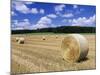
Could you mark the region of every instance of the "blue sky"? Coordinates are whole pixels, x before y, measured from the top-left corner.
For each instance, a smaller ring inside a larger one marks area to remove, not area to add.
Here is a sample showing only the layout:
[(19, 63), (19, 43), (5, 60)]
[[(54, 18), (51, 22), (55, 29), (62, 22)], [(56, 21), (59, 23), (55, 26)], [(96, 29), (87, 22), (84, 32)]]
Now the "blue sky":
[(96, 7), (94, 6), (82, 5), (70, 4), (66, 4), (50, 3), (37, 2), (33, 2), (17, 1), (12, 1), (11, 10), (11, 28), (12, 30), (25, 29), (33, 29), (46, 28), (50, 27), (67, 26), (80, 26), (95, 27), (96, 25)]

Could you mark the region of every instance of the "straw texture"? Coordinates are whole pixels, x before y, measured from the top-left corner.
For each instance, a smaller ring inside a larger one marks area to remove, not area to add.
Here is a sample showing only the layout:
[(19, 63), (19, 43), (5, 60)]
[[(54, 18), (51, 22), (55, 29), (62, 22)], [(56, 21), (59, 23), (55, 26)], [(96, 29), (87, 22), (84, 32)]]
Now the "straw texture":
[(85, 37), (79, 34), (70, 34), (66, 36), (62, 41), (61, 47), (62, 51), (62, 55), (63, 59), (67, 61), (68, 62), (75, 62), (79, 60), (83, 59), (87, 56), (89, 48), (88, 43)]

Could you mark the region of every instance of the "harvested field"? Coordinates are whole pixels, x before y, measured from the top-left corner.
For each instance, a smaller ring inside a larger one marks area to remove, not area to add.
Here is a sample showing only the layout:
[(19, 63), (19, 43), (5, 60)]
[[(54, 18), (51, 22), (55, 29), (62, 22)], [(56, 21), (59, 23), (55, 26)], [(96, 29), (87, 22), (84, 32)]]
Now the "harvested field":
[[(95, 34), (81, 34), (84, 36), (88, 39), (89, 45), (89, 52), (87, 58), (79, 62), (73, 63), (69, 63), (65, 61), (62, 59), (61, 50), (61, 43), (62, 39), (67, 35), (65, 34), (58, 34), (57, 37), (58, 35), (57, 39), (55, 34), (49, 35), (45, 35), (47, 34), (43, 35), (38, 34), (36, 35), (32, 34), (28, 35), (30, 34), (26, 34), (24, 35), (12, 35), (11, 40), (12, 50), (12, 54), (11, 61), (12, 59), (11, 66), (11, 72), (12, 74), (19, 73), (29, 73), (40, 72), (44, 72), (61, 71), (77, 70), (81, 70), (94, 69), (96, 68), (95, 60), (96, 54), (95, 56), (96, 52), (95, 54), (96, 51), (95, 46), (96, 39), (95, 41)], [(23, 44), (19, 44), (17, 43), (15, 38), (17, 37), (24, 37), (25, 39), (25, 43)], [(44, 35), (46, 40), (44, 40), (42, 38)]]

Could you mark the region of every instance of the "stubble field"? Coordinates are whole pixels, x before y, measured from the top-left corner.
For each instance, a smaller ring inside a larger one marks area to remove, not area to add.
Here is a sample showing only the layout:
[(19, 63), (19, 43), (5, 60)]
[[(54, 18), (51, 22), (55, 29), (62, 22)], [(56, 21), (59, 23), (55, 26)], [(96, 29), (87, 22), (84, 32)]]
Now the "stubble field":
[[(73, 63), (69, 63), (63, 60), (61, 54), (61, 45), (62, 39), (67, 35), (65, 34), (51, 35), (47, 34), (45, 35), (46, 34), (43, 35), (39, 34), (35, 35), (29, 34), (31, 35), (27, 34), (26, 35), (20, 34), (22, 35), (12, 35), (11, 38), (11, 49), (12, 47), (11, 54), (12, 52), (11, 59), (11, 73), (14, 74), (23, 73), (46, 72), (61, 71), (78, 70), (94, 69), (96, 68), (95, 65), (95, 56), (96, 58), (95, 53), (96, 49), (95, 48), (95, 34), (81, 34), (86, 37), (89, 43), (89, 51), (88, 55), (86, 59), (79, 62)], [(15, 39), (17, 37), (24, 37), (25, 39), (25, 43), (23, 44), (18, 44)], [(43, 41), (42, 37), (45, 36), (46, 39), (44, 40)]]

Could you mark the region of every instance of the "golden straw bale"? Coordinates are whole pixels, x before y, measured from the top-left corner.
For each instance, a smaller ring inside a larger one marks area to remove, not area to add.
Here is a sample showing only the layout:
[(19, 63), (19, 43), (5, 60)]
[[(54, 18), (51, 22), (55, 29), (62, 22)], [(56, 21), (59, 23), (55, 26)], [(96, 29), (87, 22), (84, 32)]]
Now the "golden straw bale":
[(89, 47), (88, 43), (85, 37), (79, 34), (70, 34), (66, 36), (62, 41), (62, 42), (61, 46), (63, 59), (67, 61), (68, 62), (76, 62), (80, 60), (85, 58), (86, 57), (88, 53)]
[(19, 44), (24, 44), (25, 43), (25, 39), (22, 37), (20, 37), (18, 41)]

